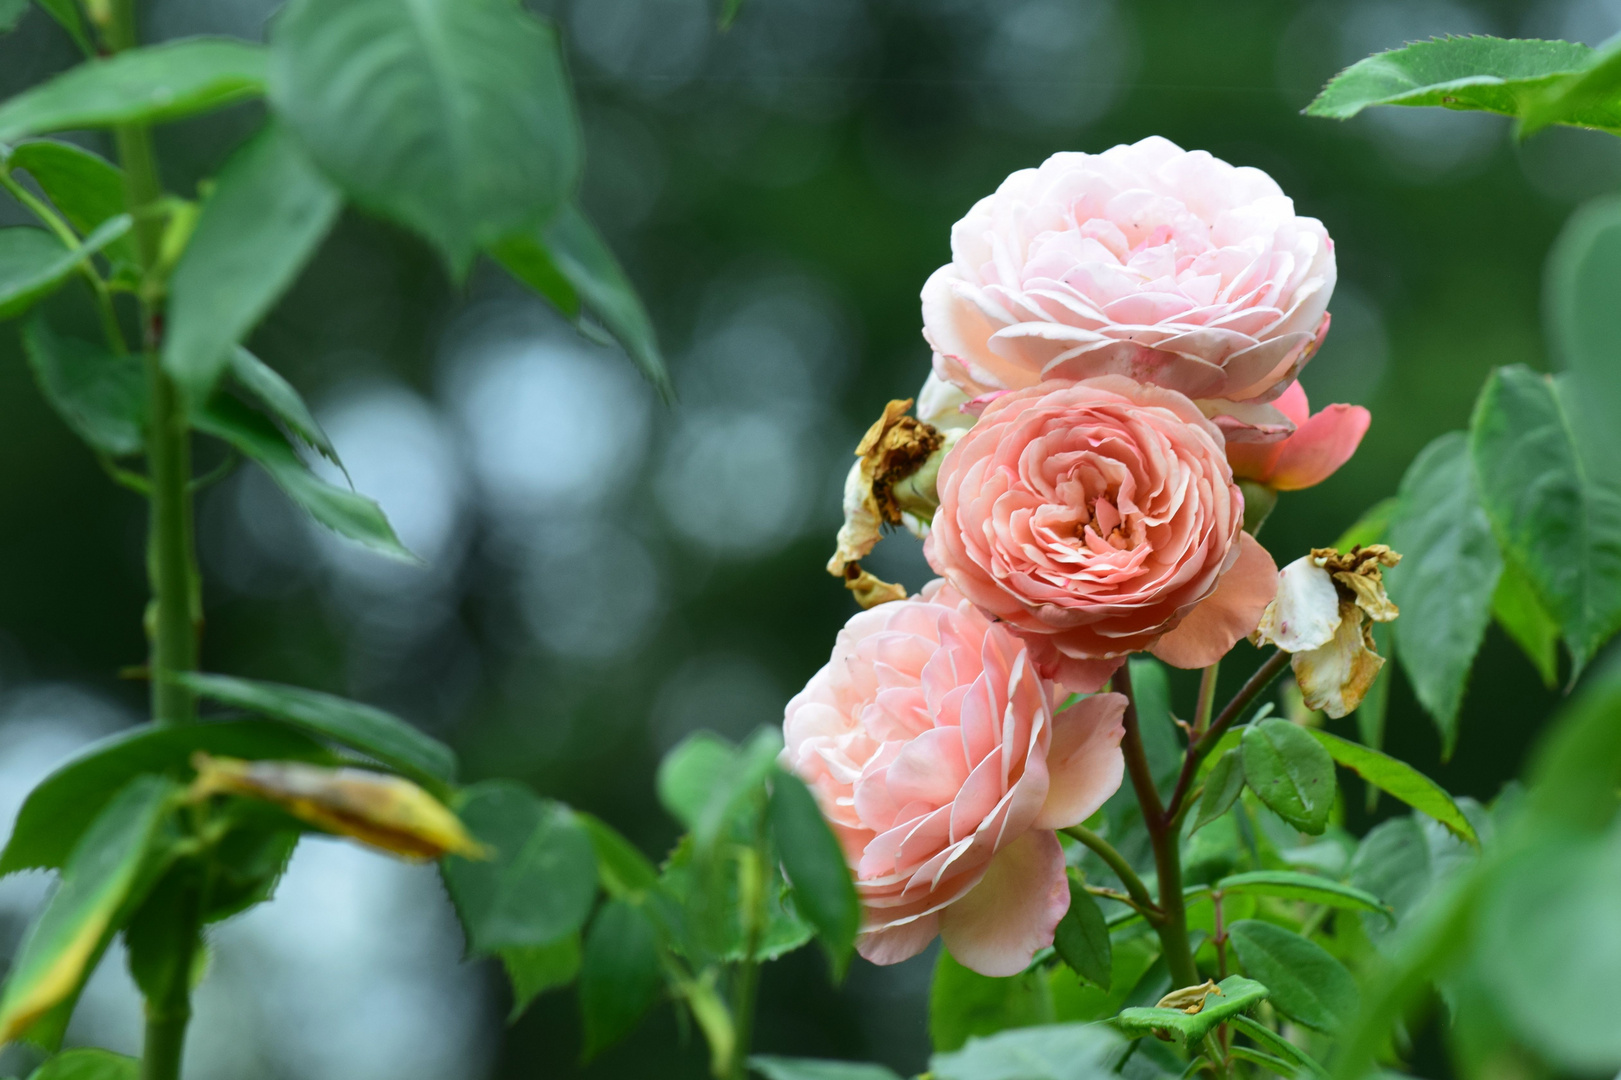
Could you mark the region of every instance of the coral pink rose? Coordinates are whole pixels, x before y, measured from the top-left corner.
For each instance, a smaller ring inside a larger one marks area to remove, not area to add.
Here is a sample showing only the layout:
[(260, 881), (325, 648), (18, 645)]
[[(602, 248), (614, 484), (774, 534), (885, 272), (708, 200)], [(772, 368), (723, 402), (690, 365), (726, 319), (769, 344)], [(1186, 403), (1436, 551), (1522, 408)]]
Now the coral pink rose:
[(1095, 812), (1122, 782), (1122, 695), (1101, 693), (1054, 715), (1053, 687), (1036, 674), (1025, 643), (936, 580), (916, 599), (886, 603), (853, 616), (839, 635), (830, 660), (786, 707), (784, 764), (807, 782), (840, 839), (854, 872), (865, 915), (859, 951), (876, 964), (896, 963), (919, 953), (939, 934), (956, 960), (985, 975), (1008, 976), (1025, 969), (1036, 951), (1049, 945), (1070, 901), (1063, 854), (1054, 829), (1075, 825)]
[(1332, 242), (1319, 220), (1296, 216), (1291, 199), (1261, 170), (1230, 165), (1202, 151), (1189, 152), (1157, 136), (1097, 154), (1057, 153), (1037, 168), (1017, 171), (952, 228), (952, 262), (932, 274), (922, 291), (924, 334), (933, 348), (936, 373), (974, 396), (1055, 380), (1076, 381), (1103, 374), (1122, 374), (1199, 399), (1210, 415), (1239, 415), (1239, 437), (1264, 438), (1288, 431), (1273, 411), (1256, 406), (1279, 395), (1316, 348), (1337, 274)]
[(1237, 478), (1253, 480), (1279, 491), (1301, 490), (1321, 483), (1341, 467), (1356, 451), (1370, 423), (1369, 410), (1359, 406), (1334, 403), (1315, 415), (1311, 415), (1307, 395), (1298, 383), (1293, 383), (1276, 402), (1276, 406), (1295, 426), (1296, 430), (1283, 441), (1268, 444), (1230, 443), (1227, 448), (1228, 459)]
[(1131, 652), (1149, 650), (1176, 667), (1206, 667), (1254, 629), (1276, 590), (1276, 567), (1264, 549), (1242, 529), (1243, 498), (1232, 477), (1220, 432), (1186, 396), (1113, 375), (1076, 384), (1050, 383), (997, 396), (945, 457), (937, 479), (940, 501), (924, 551), (932, 567), (975, 604), (1030, 640), (1040, 666), (1072, 690), (1096, 690)]

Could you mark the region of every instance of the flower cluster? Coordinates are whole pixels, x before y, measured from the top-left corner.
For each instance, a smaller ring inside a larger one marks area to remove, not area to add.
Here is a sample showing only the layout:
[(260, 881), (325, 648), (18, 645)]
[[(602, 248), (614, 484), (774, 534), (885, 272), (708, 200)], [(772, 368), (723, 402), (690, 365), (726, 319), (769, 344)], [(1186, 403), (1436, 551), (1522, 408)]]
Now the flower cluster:
[[(1335, 608), (1306, 636), (1281, 632), (1278, 568), (1246, 526), (1245, 495), (1311, 486), (1348, 459), (1369, 424), (1366, 410), (1334, 405), (1313, 417), (1295, 378), (1327, 333), (1335, 269), (1333, 245), (1321, 223), (1301, 216), (1268, 175), (1154, 138), (1096, 155), (1066, 152), (1012, 176), (952, 229), (952, 258), (923, 287), (923, 332), (934, 358), (913, 419), (909, 402), (892, 402), (861, 443), (845, 489), (846, 522), (828, 570), (844, 579), (864, 608), (841, 632), (830, 660), (786, 709), (784, 763), (809, 783), (845, 849), (866, 913), (859, 950), (878, 964), (912, 957), (939, 935), (958, 961), (988, 975), (1016, 974), (1052, 939), (1069, 897), (1058, 831), (1091, 816), (1122, 783), (1125, 696), (1100, 692), (1131, 654), (1145, 651), (1178, 668), (1208, 667), (1246, 635), (1323, 653), (1305, 665), (1327, 682), (1340, 667), (1365, 682), (1362, 617), (1378, 618), (1351, 577), (1377, 587), (1378, 553), (1313, 562), (1309, 569), (1329, 582)], [(903, 524), (925, 537), (925, 557), (939, 577), (912, 599), (859, 566), (885, 527)], [(1352, 696), (1325, 685), (1319, 696), (1337, 708)]]

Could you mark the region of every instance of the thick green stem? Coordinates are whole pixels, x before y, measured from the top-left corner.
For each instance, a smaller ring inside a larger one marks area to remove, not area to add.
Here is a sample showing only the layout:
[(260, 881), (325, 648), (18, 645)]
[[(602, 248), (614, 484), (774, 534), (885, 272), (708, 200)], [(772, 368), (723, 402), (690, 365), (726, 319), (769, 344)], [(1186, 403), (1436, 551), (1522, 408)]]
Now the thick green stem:
[(176, 1080), (180, 1077), (186, 1032), (191, 1015), (188, 1001), (181, 1012), (157, 1014), (149, 1006), (145, 1029), (145, 1040), (140, 1066), (140, 1080)]
[(758, 821), (754, 844), (744, 852), (744, 875), (740, 885), (740, 905), (745, 922), (744, 955), (734, 971), (731, 987), (731, 1007), (733, 1023), (734, 1045), (726, 1080), (746, 1080), (748, 1073), (747, 1060), (751, 1049), (753, 1028), (757, 1002), (760, 965), (756, 958), (767, 917), (765, 908), (767, 869), (769, 856), (766, 808), (762, 799), (758, 808)]

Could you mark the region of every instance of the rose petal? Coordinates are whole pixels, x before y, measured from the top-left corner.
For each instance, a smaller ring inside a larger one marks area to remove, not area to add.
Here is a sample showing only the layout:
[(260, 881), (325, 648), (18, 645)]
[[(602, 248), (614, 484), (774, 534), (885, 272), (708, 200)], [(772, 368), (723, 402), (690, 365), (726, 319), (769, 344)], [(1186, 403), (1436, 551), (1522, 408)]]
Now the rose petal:
[(863, 958), (877, 965), (890, 965), (899, 963), (921, 953), (939, 933), (939, 913), (931, 912), (905, 921), (862, 934), (857, 941), (857, 950)]
[(988, 976), (1010, 976), (1025, 970), (1037, 951), (1052, 944), (1057, 924), (1068, 909), (1069, 894), (1063, 851), (1054, 832), (1034, 829), (1003, 847), (991, 861), (984, 877), (971, 891), (939, 913), (940, 933), (953, 958), (970, 969)]
[(1306, 420), (1284, 443), (1271, 469), (1269, 485), (1280, 491), (1300, 490), (1318, 484), (1338, 470), (1356, 451), (1371, 421), (1369, 410), (1359, 406), (1333, 404)]
[(1172, 666), (1191, 669), (1207, 667), (1225, 655), (1237, 641), (1253, 632), (1278, 589), (1278, 571), (1269, 553), (1249, 533), (1241, 533), (1238, 560), (1221, 578), (1215, 591), (1192, 610), (1175, 629), (1160, 638), (1150, 651), (1157, 657)]
[(1120, 786), (1124, 772), (1124, 758), (1119, 746), (1124, 730), (1122, 720), (1126, 703), (1124, 695), (1110, 693), (1088, 696), (1056, 716), (1047, 761), (1049, 780), (1048, 796), (1033, 826), (1038, 829), (1063, 829), (1079, 823), (1094, 814)]
[(1308, 555), (1292, 562), (1279, 572), (1276, 596), (1263, 615), (1256, 629), (1256, 644), (1273, 644), (1287, 652), (1300, 653), (1324, 646), (1332, 639), (1341, 621), (1339, 597), (1331, 575)]

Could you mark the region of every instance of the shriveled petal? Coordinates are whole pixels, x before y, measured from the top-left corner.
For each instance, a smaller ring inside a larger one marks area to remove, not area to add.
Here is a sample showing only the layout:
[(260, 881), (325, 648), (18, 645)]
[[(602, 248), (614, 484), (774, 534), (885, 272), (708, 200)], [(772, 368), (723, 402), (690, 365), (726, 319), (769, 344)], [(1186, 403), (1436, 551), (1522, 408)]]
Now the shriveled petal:
[(1214, 663), (1227, 653), (1237, 641), (1255, 630), (1278, 590), (1280, 576), (1270, 555), (1249, 533), (1240, 533), (1239, 555), (1233, 565), (1220, 579), (1214, 592), (1199, 604), (1171, 631), (1160, 638), (1150, 651), (1161, 660), (1175, 667), (1202, 668)]
[(1339, 625), (1329, 643), (1318, 649), (1293, 654), (1292, 668), (1307, 707), (1322, 711), (1331, 718), (1343, 717), (1358, 707), (1385, 660), (1372, 650), (1370, 638), (1363, 632), (1361, 611), (1354, 602), (1346, 601), (1341, 606)]
[(1039, 829), (1060, 829), (1078, 824), (1096, 812), (1121, 784), (1124, 772), (1124, 759), (1120, 747), (1126, 698), (1121, 694), (1105, 693), (1083, 699), (1056, 716), (1047, 759), (1049, 778), (1048, 796), (1033, 826)]
[(862, 934), (857, 941), (857, 950), (863, 958), (876, 965), (890, 965), (902, 962), (922, 952), (939, 933), (939, 913), (931, 912), (899, 924), (888, 926)]
[(1276, 597), (1263, 614), (1254, 636), (1256, 645), (1273, 644), (1285, 651), (1298, 654), (1322, 647), (1332, 639), (1341, 621), (1339, 596), (1330, 573), (1308, 556), (1292, 562), (1279, 572)]
[(1369, 411), (1361, 406), (1333, 404), (1308, 419), (1286, 440), (1273, 464), (1268, 484), (1280, 491), (1300, 490), (1318, 484), (1334, 473), (1354, 454), (1366, 432), (1371, 419)]
[(843, 495), (844, 522), (837, 533), (835, 553), (827, 565), (827, 571), (836, 576), (843, 576), (847, 564), (858, 561), (869, 554), (881, 538), (881, 523), (876, 502), (872, 495), (870, 481), (858, 459), (847, 474)]
[(947, 949), (958, 962), (981, 974), (998, 977), (1015, 975), (1027, 968), (1036, 952), (1052, 944), (1057, 924), (1069, 907), (1069, 892), (1062, 849), (1054, 831), (1032, 830), (1003, 847), (991, 861), (984, 877), (971, 891), (939, 913), (940, 932)]

